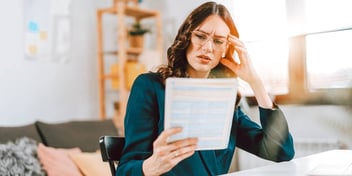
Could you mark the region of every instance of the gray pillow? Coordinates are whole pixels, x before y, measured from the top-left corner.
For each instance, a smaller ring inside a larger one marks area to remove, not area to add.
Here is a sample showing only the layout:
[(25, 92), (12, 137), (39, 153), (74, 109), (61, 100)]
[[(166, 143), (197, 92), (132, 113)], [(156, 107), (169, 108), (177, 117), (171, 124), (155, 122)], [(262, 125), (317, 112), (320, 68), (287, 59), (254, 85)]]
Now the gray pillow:
[(18, 139), (14, 142), (11, 141), (5, 144), (0, 144), (0, 176), (13, 176), (17, 175), (26, 176), (44, 176), (45, 174), (41, 167), (40, 161), (37, 157), (37, 143), (35, 140), (25, 137), (23, 137)]
[(27, 137), (35, 140), (38, 142), (42, 142), (39, 134), (37, 131), (35, 124), (30, 124), (28, 125), (12, 127), (0, 127), (0, 143), (5, 143), (11, 141), (13, 142), (14, 141), (19, 138), (23, 137)]
[(102, 120), (80, 121), (73, 121), (62, 123), (51, 124), (38, 121), (36, 124), (38, 130), (42, 138), (44, 144), (48, 146), (59, 148), (71, 148), (78, 147), (84, 152), (96, 152), (99, 148), (99, 137), (105, 135), (117, 135), (117, 131), (112, 120), (108, 119), (109, 120)]

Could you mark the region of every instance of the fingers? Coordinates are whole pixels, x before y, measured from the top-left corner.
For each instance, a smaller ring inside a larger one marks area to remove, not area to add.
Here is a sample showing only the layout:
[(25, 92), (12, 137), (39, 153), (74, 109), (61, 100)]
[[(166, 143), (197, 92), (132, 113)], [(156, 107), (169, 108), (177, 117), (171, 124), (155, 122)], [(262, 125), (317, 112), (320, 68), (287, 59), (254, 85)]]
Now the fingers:
[(193, 152), (196, 148), (198, 140), (197, 138), (188, 138), (175, 141), (169, 143), (167, 142), (167, 138), (172, 135), (179, 133), (183, 129), (177, 128), (174, 128), (163, 131), (161, 134), (154, 143), (154, 152), (161, 156), (169, 155), (169, 158), (174, 158), (176, 154), (177, 156), (181, 156), (185, 153)]
[(240, 39), (233, 35), (229, 34), (228, 37), (229, 44), (233, 45), (235, 48), (242, 49), (242, 50), (245, 49), (245, 45)]
[(182, 157), (182, 155), (184, 155), (188, 153), (193, 152), (196, 150), (197, 144), (197, 140), (193, 140), (192, 142), (184, 142), (183, 145), (181, 145), (176, 148), (171, 152), (170, 152), (172, 156), (177, 157)]
[(164, 156), (170, 153), (171, 150), (170, 147), (167, 142), (167, 139), (171, 136), (181, 132), (182, 130), (182, 128), (169, 128), (171, 129), (164, 130), (154, 142), (153, 144), (154, 152), (155, 153), (159, 156)]
[(187, 139), (178, 140), (174, 142), (170, 143), (170, 149), (173, 153), (176, 150), (185, 149), (183, 148), (187, 149), (191, 149), (189, 147), (193, 146), (197, 146), (196, 145), (198, 141), (198, 139), (196, 138), (185, 138)]
[(179, 141), (171, 143), (170, 145), (172, 149), (170, 153), (169, 152), (169, 157), (172, 163), (176, 164), (181, 161), (193, 155), (197, 147), (197, 142), (199, 141), (195, 138), (189, 138), (187, 139), (179, 140)]
[(146, 173), (154, 173), (152, 174), (158, 173), (155, 175), (160, 175), (168, 171), (178, 164), (181, 161), (193, 155), (197, 147), (198, 140), (195, 138), (191, 138), (183, 139), (167, 143), (168, 136), (169, 137), (176, 134), (181, 132), (183, 130), (180, 128), (171, 128), (173, 129), (168, 129), (162, 132), (157, 139), (153, 142), (153, 154), (147, 159), (143, 162), (143, 172)]
[[(197, 144), (198, 140), (195, 138), (189, 138), (175, 141), (168, 143), (167, 140), (170, 136), (174, 135), (181, 132), (183, 130), (180, 128), (170, 128), (172, 129), (168, 129), (162, 132), (159, 136), (154, 142), (153, 146), (154, 148), (154, 152), (161, 156), (167, 155), (181, 148), (191, 149), (188, 147), (192, 146), (191, 148)], [(181, 153), (183, 153), (187, 151), (182, 152), (181, 150)]]
[(182, 128), (171, 128), (169, 129), (168, 129), (162, 132), (156, 140), (154, 144), (157, 145), (165, 145), (167, 143), (167, 139), (171, 136), (181, 132), (182, 130)]
[(246, 47), (244, 43), (245, 42), (243, 42), (238, 38), (237, 37), (230, 34), (228, 37), (229, 44), (233, 46), (234, 46), (235, 50), (239, 55), (240, 56), (239, 58), (240, 62), (243, 62), (246, 57), (247, 59), (248, 55), (247, 49)]
[(197, 146), (195, 145), (190, 145), (192, 146), (185, 147), (178, 150), (176, 150), (170, 154), (172, 156), (170, 156), (172, 160), (174, 160), (175, 163), (177, 163), (191, 156), (195, 153), (195, 150)]

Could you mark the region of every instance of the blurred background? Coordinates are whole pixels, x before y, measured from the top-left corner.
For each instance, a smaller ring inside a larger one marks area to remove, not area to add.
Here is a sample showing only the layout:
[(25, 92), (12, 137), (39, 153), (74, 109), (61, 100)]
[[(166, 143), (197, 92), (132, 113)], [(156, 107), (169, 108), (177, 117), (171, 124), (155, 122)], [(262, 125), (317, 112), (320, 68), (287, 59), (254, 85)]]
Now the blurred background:
[[(245, 42), (257, 71), (261, 75), (270, 94), (286, 115), (296, 146), (296, 157), (336, 148), (352, 148), (352, 53), (349, 49), (352, 45), (352, 1), (347, 0), (219, 0), (217, 2), (224, 4), (231, 12), (240, 34), (240, 38)], [(14, 0), (1, 2), (0, 9), (0, 126), (16, 126), (28, 124), (38, 120), (49, 122), (62, 122), (74, 120), (99, 119), (99, 88), (97, 10), (114, 6), (114, 0)], [(159, 64), (165, 62), (166, 50), (173, 40), (180, 25), (191, 10), (206, 1), (202, 0), (165, 0), (161, 1), (143, 0), (138, 2), (139, 7), (160, 12), (161, 24), (155, 29), (156, 20), (150, 19), (142, 20), (142, 25), (151, 31), (145, 35), (145, 45), (138, 59), (150, 70)], [(113, 50), (117, 48), (117, 29), (119, 25), (115, 14), (103, 18), (104, 47)], [(241, 170), (271, 163), (256, 158), (249, 154), (239, 150), (232, 169)], [(116, 111), (116, 101), (119, 97), (119, 92), (114, 89), (111, 82), (107, 81), (105, 88), (106, 118), (114, 118)], [(251, 91), (245, 83), (241, 81), (240, 90), (244, 98), (242, 102), (244, 109), (254, 120), (258, 119), (257, 107)], [(162, 32), (162, 53), (156, 55), (152, 47), (157, 42), (154, 38), (160, 28)], [(105, 69), (111, 69), (108, 64), (116, 62), (116, 55), (106, 56)], [(132, 27), (132, 20), (126, 19), (127, 28)]]

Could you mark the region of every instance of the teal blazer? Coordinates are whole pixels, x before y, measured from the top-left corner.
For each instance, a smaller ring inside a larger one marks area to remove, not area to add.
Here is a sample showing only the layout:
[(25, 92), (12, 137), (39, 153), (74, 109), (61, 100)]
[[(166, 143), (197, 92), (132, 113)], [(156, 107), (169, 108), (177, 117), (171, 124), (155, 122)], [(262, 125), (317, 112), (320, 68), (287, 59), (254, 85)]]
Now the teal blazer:
[[(288, 129), (287, 123), (283, 113), (277, 106), (276, 110), (259, 108), (261, 125), (258, 124), (253, 121), (237, 107), (234, 111), (233, 122), (228, 148), (221, 150), (215, 150), (197, 151), (190, 157), (182, 161), (171, 170), (163, 175), (182, 176), (189, 175), (200, 176), (224, 174), (228, 172), (234, 152), (236, 146), (262, 158), (277, 162), (291, 160), (294, 155), (293, 141)], [(165, 88), (158, 74), (159, 73), (145, 73), (137, 77), (132, 87), (127, 106), (124, 124), (125, 128), (125, 137), (126, 141), (121, 159), (117, 168), (116, 175), (121, 176), (129, 175), (134, 176), (142, 176), (142, 165), (143, 161), (152, 155), (153, 147), (153, 142), (164, 129), (164, 106)]]

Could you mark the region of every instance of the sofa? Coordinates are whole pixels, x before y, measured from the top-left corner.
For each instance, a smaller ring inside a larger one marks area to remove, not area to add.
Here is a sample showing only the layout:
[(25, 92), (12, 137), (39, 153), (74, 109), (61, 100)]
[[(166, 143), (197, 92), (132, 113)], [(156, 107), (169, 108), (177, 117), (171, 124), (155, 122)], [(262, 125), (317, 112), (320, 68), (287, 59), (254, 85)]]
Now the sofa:
[(50, 123), (39, 121), (27, 125), (10, 127), (0, 126), (0, 176), (15, 175), (66, 175), (78, 176), (87, 175), (110, 175), (109, 165), (103, 162), (99, 150), (99, 137), (105, 135), (112, 135), (117, 136), (119, 135), (113, 121), (110, 119), (105, 120), (96, 120), (74, 121), (55, 123)]

